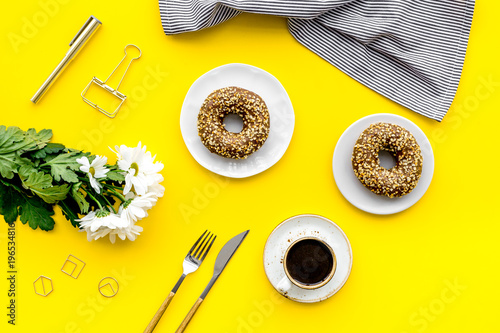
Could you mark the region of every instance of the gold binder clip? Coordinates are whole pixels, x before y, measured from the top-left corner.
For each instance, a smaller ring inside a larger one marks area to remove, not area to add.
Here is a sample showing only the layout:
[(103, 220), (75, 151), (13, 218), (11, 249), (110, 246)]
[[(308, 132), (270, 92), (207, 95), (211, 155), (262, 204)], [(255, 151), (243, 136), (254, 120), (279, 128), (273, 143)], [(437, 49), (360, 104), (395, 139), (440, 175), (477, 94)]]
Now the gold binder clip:
[[(105, 81), (100, 80), (94, 76), (90, 82), (86, 87), (81, 94), (82, 97), (85, 102), (99, 111), (111, 118), (115, 117), (125, 100), (127, 96), (122, 93), (118, 90), (127, 72), (133, 61), (140, 58), (143, 52), (134, 44), (130, 44), (125, 47), (124, 51), (125, 55), (119, 63)], [(102, 88), (116, 97), (120, 100), (120, 102), (116, 109), (112, 112), (107, 111), (102, 108), (85, 97), (86, 94), (92, 84), (94, 84)], [(115, 72), (125, 59), (127, 56), (127, 47), (135, 47), (139, 52), (139, 56), (131, 59), (116, 89), (114, 89), (106, 84), (107, 82)]]

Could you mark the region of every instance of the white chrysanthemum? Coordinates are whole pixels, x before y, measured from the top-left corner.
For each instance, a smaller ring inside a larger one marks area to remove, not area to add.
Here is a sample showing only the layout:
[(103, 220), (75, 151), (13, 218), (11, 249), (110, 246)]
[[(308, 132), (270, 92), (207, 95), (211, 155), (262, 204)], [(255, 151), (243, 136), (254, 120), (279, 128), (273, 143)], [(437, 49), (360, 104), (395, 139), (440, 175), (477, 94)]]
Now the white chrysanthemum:
[(139, 196), (134, 195), (131, 191), (125, 197), (126, 201), (120, 206), (118, 213), (123, 219), (128, 219), (134, 222), (142, 219), (148, 215), (146, 211), (154, 206), (157, 200), (157, 195), (153, 192), (146, 193), (145, 195)]
[(155, 156), (151, 156), (151, 153), (146, 151), (146, 146), (141, 147), (141, 142), (139, 142), (136, 148), (130, 148), (123, 145), (115, 147), (118, 158), (117, 164), (120, 169), (125, 171), (125, 185), (123, 191), (124, 194), (129, 193), (133, 185), (135, 192), (139, 195), (144, 195), (149, 191), (149, 187), (162, 181), (163, 181), (163, 176), (159, 173), (163, 168), (163, 164), (160, 162), (154, 162)]
[(87, 232), (87, 238), (89, 241), (98, 239), (108, 234), (113, 230), (120, 228), (124, 228), (129, 226), (130, 222), (126, 219), (122, 219), (119, 215), (103, 210), (99, 210), (97, 211), (92, 211), (82, 218), (75, 221), (79, 222), (81, 229)]
[(148, 187), (148, 191), (157, 197), (157, 198), (162, 197), (163, 197), (165, 189), (163, 186), (158, 183), (156, 183)]
[(92, 232), (88, 231), (87, 236), (88, 241), (97, 240), (100, 238), (103, 238), (110, 233), (113, 229), (106, 228), (102, 228), (94, 232)]
[(113, 243), (114, 245), (117, 235), (120, 239), (125, 240), (127, 237), (130, 241), (134, 241), (139, 234), (143, 231), (143, 227), (135, 225), (132, 221), (128, 227), (122, 228), (118, 228), (110, 231), (109, 237), (112, 244)]
[(81, 164), (80, 169), (81, 171), (86, 173), (89, 178), (90, 183), (93, 189), (99, 194), (102, 186), (97, 180), (99, 178), (104, 178), (109, 170), (104, 166), (107, 162), (107, 157), (103, 156), (99, 156), (97, 155), (91, 164), (86, 156), (80, 158), (75, 160), (80, 164)]

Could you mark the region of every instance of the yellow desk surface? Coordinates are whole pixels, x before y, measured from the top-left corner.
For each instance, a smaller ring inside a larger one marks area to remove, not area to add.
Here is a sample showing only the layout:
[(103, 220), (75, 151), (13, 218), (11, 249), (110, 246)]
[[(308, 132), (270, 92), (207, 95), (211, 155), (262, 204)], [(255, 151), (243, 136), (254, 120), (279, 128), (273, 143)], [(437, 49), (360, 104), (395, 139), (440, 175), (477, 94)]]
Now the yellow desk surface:
[[(381, 332), (385, 333), (456, 332), (499, 332), (498, 310), (499, 218), (498, 166), (500, 79), (498, 60), (498, 20), (500, 5), (492, 1), (477, 2), (464, 69), (454, 104), (442, 123), (430, 120), (396, 104), (356, 82), (296, 42), (287, 31), (285, 18), (244, 14), (214, 28), (198, 32), (166, 37), (162, 30), (156, 1), (43, 0), (4, 4), (1, 25), (1, 125), (54, 129), (54, 141), (114, 158), (108, 147), (118, 144), (134, 145), (140, 140), (164, 163), (165, 195), (142, 223), (144, 231), (135, 242), (119, 241), (113, 246), (107, 239), (89, 243), (57, 210), (55, 229), (48, 233), (17, 223), (17, 253), (16, 326), (8, 324), (7, 224), (0, 224), (1, 332), (142, 332), (182, 272), (181, 262), (192, 242), (207, 228), (219, 234), (216, 244), (200, 270), (187, 278), (155, 331), (173, 333), (210, 279), (217, 252), (230, 237), (247, 229), (251, 231), (188, 327), (187, 332), (249, 333), (254, 332)], [(261, 174), (247, 179), (225, 179), (204, 169), (191, 156), (183, 142), (179, 124), (180, 109), (187, 90), (199, 76), (217, 66), (235, 62), (251, 64), (269, 72), (281, 81), (293, 102), (296, 118), (294, 135), (286, 153), (276, 165)], [(331, 164), (334, 147), (343, 130), (361, 117), (380, 112), (394, 113), (412, 120), (426, 133), (433, 146), (436, 166), (432, 184), (422, 199), (407, 211), (389, 216), (376, 216), (360, 211), (345, 200), (334, 183)], [(315, 304), (299, 304), (279, 296), (266, 278), (262, 261), (263, 247), (272, 229), (287, 217), (304, 213), (320, 214), (336, 222), (345, 231), (352, 244), (354, 260), (351, 276), (343, 289), (327, 301)], [(141, 60), (134, 63), (120, 90), (130, 95), (123, 110), (111, 121), (81, 101), (80, 93), (93, 75), (105, 78), (121, 58), (124, 45), (134, 42), (144, 51)], [(37, 106), (29, 100), (68, 49), (68, 43), (89, 15), (95, 15), (104, 25)], [(79, 278), (73, 279), (59, 271), (69, 253), (87, 262)], [(98, 281), (105, 276), (115, 276), (121, 287), (115, 298), (106, 299), (97, 292)], [(47, 298), (34, 294), (33, 283), (41, 274), (51, 278), (55, 289)], [(251, 206), (240, 204), (243, 197)]]

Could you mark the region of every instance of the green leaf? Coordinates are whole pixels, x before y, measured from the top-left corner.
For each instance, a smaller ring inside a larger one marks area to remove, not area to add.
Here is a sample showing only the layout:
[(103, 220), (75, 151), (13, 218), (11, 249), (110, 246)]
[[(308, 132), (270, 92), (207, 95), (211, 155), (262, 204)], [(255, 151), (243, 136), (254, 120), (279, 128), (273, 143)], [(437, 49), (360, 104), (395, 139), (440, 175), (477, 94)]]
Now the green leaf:
[(66, 166), (62, 164), (55, 164), (51, 166), (51, 173), (55, 180), (59, 182), (61, 178), (65, 181), (69, 183), (74, 183), (78, 182), (78, 178), (77, 174)]
[(45, 147), (52, 137), (52, 130), (48, 129), (44, 129), (40, 131), (39, 130), (38, 134), (34, 128), (30, 128), (25, 134), (26, 138), (30, 143), (25, 147), (23, 149), (24, 152), (28, 151), (37, 150), (41, 149)]
[(50, 154), (58, 153), (64, 149), (65, 149), (65, 146), (63, 144), (57, 143), (48, 143), (46, 147), (42, 149), (47, 153)]
[(2, 182), (0, 182), (0, 214), (4, 216), (4, 218), (7, 223), (11, 223), (16, 221), (18, 216), (18, 207), (21, 201), (20, 194), (16, 190), (11, 187), (6, 185)]
[(0, 154), (0, 172), (1, 176), (8, 179), (12, 179), (14, 176), (14, 171), (16, 171), (18, 167), (18, 165), (16, 161), (16, 154), (13, 152), (6, 154)]
[(79, 222), (75, 220), (79, 219), (79, 217), (77, 213), (78, 207), (75, 202), (69, 198), (66, 198), (68, 199), (59, 202), (58, 205), (59, 205), (64, 216), (70, 221), (73, 226), (79, 228)]
[(17, 127), (10, 127), (6, 129), (5, 126), (0, 126), (0, 155), (16, 152), (20, 155), (25, 152), (43, 148), (50, 140), (52, 136), (52, 131), (44, 129), (37, 133), (34, 129), (30, 129), (26, 132), (24, 132)]
[(65, 147), (64, 145), (56, 143), (47, 143), (47, 145), (43, 148), (32, 153), (30, 157), (37, 159), (42, 159), (46, 158), (47, 154), (55, 154), (61, 152)]
[(81, 213), (84, 214), (88, 213), (89, 208), (89, 204), (85, 198), (85, 196), (79, 191), (80, 187), (82, 184), (80, 181), (79, 183), (73, 184), (70, 191), (71, 196), (75, 201), (77, 203)]
[(73, 170), (78, 170), (80, 165), (76, 160), (76, 159), (80, 157), (78, 153), (80, 152), (76, 151), (71, 151), (73, 152), (69, 152), (61, 153), (54, 157), (50, 156), (46, 161), (47, 162), (43, 165), (48, 165), (50, 166), (58, 164), (64, 165), (69, 167)]
[(55, 222), (51, 216), (54, 215), (53, 206), (45, 203), (37, 197), (30, 197), (23, 195), (20, 204), (19, 209), (20, 219), (23, 224), (27, 224), (33, 229), (39, 228), (46, 231), (53, 230)]
[[(21, 166), (18, 171), (20, 179), (26, 179), (28, 178), (30, 174), (35, 173), (39, 172), (38, 171), (34, 166), (33, 164), (26, 163)], [(49, 187), (51, 185), (50, 183)]]
[(8, 179), (12, 179), (19, 166), (26, 164), (32, 164), (32, 162), (28, 159), (20, 157), (23, 152), (33, 150), (37, 150), (45, 146), (52, 136), (52, 130), (43, 130), (38, 133), (33, 129), (24, 132), (17, 127), (10, 127), (0, 126), (0, 172), (1, 176)]
[(73, 171), (78, 171), (80, 166), (76, 159), (84, 155), (77, 151), (72, 151), (74, 152), (62, 153), (53, 158), (49, 157), (48, 161), (41, 166), (50, 166), (51, 170), (51, 174), (54, 178), (55, 181), (60, 182), (61, 178), (65, 181), (70, 183), (74, 183), (78, 182), (78, 178), (76, 173)]
[(125, 177), (121, 172), (121, 170), (117, 170), (119, 171), (109, 171), (106, 175), (107, 178), (114, 181), (125, 181)]
[(14, 152), (6, 154), (2, 155), (0, 153), (0, 172), (1, 176), (8, 179), (12, 179), (14, 177), (14, 173), (16, 173), (21, 166), (28, 166), (33, 169), (34, 165), (29, 159), (18, 156), (18, 154)]
[(30, 190), (36, 189), (41, 190), (52, 186), (52, 177), (44, 172), (37, 172), (39, 171), (29, 169), (29, 167), (22, 166), (19, 171), (19, 175), (23, 184), (26, 189), (32, 189)]
[(11, 150), (12, 145), (13, 146), (20, 141), (24, 141), (25, 138), (24, 133), (20, 128), (16, 127), (12, 127), (6, 128), (3, 124), (0, 128), (0, 154), (4, 154), (12, 152), (17, 149)]
[(47, 231), (53, 229), (55, 222), (51, 216), (54, 215), (53, 206), (45, 203), (39, 198), (35, 196), (31, 197), (24, 193), (22, 189), (5, 181), (0, 179), (0, 214), (4, 215), (4, 217), (7, 223), (11, 223), (17, 220), (18, 214), (20, 215), (22, 224), (28, 223), (31, 228), (34, 229), (39, 228)]
[(32, 191), (47, 203), (52, 204), (65, 199), (70, 189), (69, 184), (62, 184), (64, 185), (59, 185), (50, 187), (39, 191)]
[(20, 168), (20, 175), (23, 186), (27, 189), (29, 189), (47, 203), (52, 204), (65, 199), (69, 191), (69, 184), (60, 185), (52, 186), (52, 177), (44, 172), (37, 172), (25, 173), (25, 168)]

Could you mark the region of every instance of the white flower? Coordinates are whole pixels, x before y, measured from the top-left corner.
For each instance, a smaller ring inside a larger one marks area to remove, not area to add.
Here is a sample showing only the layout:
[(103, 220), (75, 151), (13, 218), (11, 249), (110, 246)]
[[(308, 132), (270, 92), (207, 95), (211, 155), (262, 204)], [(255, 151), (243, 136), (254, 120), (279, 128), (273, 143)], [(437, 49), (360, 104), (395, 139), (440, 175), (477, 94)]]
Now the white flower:
[(89, 242), (93, 240), (96, 240), (100, 238), (103, 238), (110, 233), (113, 229), (105, 228), (101, 228), (96, 231), (97, 232), (92, 232), (89, 230), (87, 230), (87, 238)]
[(154, 185), (149, 186), (148, 191), (154, 195), (158, 198), (161, 197), (163, 197), (165, 189), (163, 186), (158, 183), (152, 184)]
[[(142, 227), (135, 225), (134, 221), (125, 215), (121, 216), (104, 210), (99, 210), (97, 211), (92, 211), (81, 219), (77, 220), (80, 224), (81, 231), (86, 231), (88, 241), (96, 240), (109, 235), (110, 242), (114, 244), (116, 240), (116, 236), (123, 240), (127, 238), (133, 242), (139, 234), (143, 231)], [(142, 201), (147, 199), (141, 198)]]
[(143, 227), (135, 225), (132, 221), (128, 227), (122, 228), (118, 228), (110, 231), (109, 237), (112, 244), (113, 243), (114, 245), (117, 235), (120, 239), (125, 240), (127, 237), (130, 241), (134, 241), (139, 234), (143, 231)]
[(142, 219), (148, 215), (146, 211), (154, 206), (157, 200), (157, 195), (153, 192), (146, 193), (145, 195), (140, 196), (136, 196), (131, 192), (125, 196), (126, 201), (120, 206), (118, 213), (122, 219), (127, 219), (134, 222)]
[(80, 222), (80, 228), (87, 232), (87, 237), (90, 242), (92, 239), (96, 240), (108, 234), (113, 230), (120, 228), (124, 228), (129, 226), (130, 222), (126, 219), (122, 219), (119, 215), (103, 210), (99, 210), (95, 211), (92, 211), (82, 218), (75, 221)]
[(125, 171), (125, 185), (123, 191), (124, 194), (129, 193), (133, 185), (135, 192), (139, 195), (144, 195), (149, 191), (149, 187), (163, 181), (163, 176), (159, 173), (163, 168), (163, 164), (160, 162), (154, 162), (155, 156), (151, 156), (151, 153), (146, 151), (146, 146), (141, 147), (141, 142), (139, 142), (136, 148), (130, 148), (123, 145), (115, 147), (118, 158), (117, 164), (120, 169)]
[(99, 194), (102, 186), (97, 180), (98, 178), (102, 178), (106, 176), (106, 174), (109, 170), (104, 166), (107, 162), (107, 157), (103, 156), (102, 157), (97, 155), (91, 164), (86, 156), (80, 158), (75, 160), (80, 164), (81, 164), (80, 169), (81, 171), (86, 173), (89, 178), (92, 188)]

